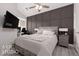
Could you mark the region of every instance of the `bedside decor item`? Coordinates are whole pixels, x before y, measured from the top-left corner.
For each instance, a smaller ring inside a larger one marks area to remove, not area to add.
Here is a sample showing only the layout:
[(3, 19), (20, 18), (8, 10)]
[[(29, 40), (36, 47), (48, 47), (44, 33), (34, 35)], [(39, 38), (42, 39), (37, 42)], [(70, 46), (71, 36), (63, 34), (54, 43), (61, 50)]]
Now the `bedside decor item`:
[(23, 32), (22, 35), (26, 34), (26, 29), (24, 28), (23, 27), (21, 32)]
[(22, 31), (20, 32), (24, 32), (20, 35), (27, 35), (25, 34), (29, 35), (32, 33), (30, 31), (25, 29), (26, 28), (22, 28)]
[(22, 28), (22, 32), (25, 32), (27, 30), (24, 28)]
[(68, 33), (68, 28), (59, 28), (59, 34), (62, 34), (67, 35)]

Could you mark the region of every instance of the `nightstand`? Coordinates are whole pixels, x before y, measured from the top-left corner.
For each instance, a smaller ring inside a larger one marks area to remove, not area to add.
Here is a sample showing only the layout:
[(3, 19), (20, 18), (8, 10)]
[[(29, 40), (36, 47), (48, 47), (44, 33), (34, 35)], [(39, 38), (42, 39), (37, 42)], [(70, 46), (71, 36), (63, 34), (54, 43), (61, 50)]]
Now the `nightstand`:
[(59, 35), (59, 43), (57, 43), (61, 46), (68, 47), (69, 39), (69, 35), (67, 35), (61, 34), (63, 35)]

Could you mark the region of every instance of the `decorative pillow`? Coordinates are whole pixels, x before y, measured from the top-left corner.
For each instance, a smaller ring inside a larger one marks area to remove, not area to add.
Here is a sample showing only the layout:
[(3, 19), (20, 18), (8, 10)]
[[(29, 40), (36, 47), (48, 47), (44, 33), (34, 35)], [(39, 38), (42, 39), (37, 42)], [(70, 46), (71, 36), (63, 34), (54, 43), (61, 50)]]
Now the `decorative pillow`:
[(58, 27), (57, 26), (53, 26), (51, 27), (39, 27), (39, 30), (40, 28), (43, 32), (45, 30), (55, 32), (56, 35), (58, 35)]
[(54, 35), (56, 33), (54, 32), (45, 30), (44, 32), (43, 30), (43, 34), (46, 35)]

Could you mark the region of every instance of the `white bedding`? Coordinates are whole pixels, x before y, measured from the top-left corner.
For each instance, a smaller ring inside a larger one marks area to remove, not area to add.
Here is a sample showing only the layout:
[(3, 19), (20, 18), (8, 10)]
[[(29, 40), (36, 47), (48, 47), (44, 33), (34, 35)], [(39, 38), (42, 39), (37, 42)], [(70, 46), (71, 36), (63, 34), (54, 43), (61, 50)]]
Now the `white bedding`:
[(51, 56), (54, 49), (57, 43), (57, 36), (55, 35), (49, 36), (51, 35), (45, 35), (41, 34), (43, 35), (37, 34), (34, 34), (30, 35), (24, 35), (19, 37), (15, 40), (15, 44), (19, 46), (32, 52), (38, 55), (39, 56)]

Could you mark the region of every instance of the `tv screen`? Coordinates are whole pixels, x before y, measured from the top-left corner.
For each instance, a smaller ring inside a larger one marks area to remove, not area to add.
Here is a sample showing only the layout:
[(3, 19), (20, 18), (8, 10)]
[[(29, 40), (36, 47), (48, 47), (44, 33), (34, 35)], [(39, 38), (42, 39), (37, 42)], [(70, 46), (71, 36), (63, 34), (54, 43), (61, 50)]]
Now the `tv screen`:
[(6, 13), (4, 21), (3, 28), (18, 28), (19, 19), (8, 11), (6, 11)]

